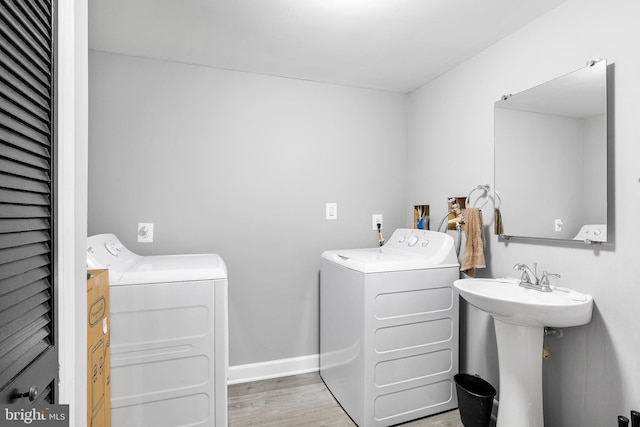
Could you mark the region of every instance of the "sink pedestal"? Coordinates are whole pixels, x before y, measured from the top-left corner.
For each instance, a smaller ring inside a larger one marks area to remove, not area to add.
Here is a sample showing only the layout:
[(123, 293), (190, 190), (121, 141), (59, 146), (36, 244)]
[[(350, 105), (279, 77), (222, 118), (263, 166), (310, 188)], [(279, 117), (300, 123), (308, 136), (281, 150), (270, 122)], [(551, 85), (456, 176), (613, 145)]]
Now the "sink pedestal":
[(499, 409), (496, 427), (543, 427), (542, 359), (542, 355), (544, 331), (544, 327), (516, 325), (499, 320), (494, 317), (498, 353), (500, 382), (499, 389)]
[(543, 427), (542, 358), (544, 326), (563, 328), (588, 324), (592, 320), (593, 296), (579, 293), (567, 288), (557, 288), (550, 292), (541, 292), (523, 287), (509, 281), (492, 279), (459, 279), (453, 283), (462, 297), (476, 307), (490, 314), (494, 319), (498, 351), (500, 383), (497, 427)]

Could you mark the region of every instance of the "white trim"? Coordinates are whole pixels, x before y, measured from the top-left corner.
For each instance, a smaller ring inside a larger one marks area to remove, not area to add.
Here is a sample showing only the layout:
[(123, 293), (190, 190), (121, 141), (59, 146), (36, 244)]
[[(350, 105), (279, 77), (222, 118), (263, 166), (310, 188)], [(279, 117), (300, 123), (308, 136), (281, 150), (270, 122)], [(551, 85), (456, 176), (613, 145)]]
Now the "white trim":
[(233, 366), (229, 367), (228, 378), (228, 384), (235, 384), (253, 381), (262, 380), (319, 371), (319, 354), (311, 355), (292, 358), (275, 360), (257, 363)]
[(74, 382), (76, 361), (75, 334), (76, 320), (74, 234), (74, 172), (75, 168), (74, 157), (74, 116), (73, 101), (75, 90), (73, 83), (74, 75), (74, 8), (70, 3), (60, 1), (58, 7), (58, 40), (57, 61), (58, 65), (57, 88), (57, 138), (58, 142), (57, 159), (57, 212), (56, 233), (58, 237), (56, 272), (58, 285), (57, 314), (58, 325), (59, 389), (60, 403), (65, 403), (73, 407), (77, 406)]
[(87, 361), (86, 338), (86, 257), (87, 201), (88, 97), (88, 0), (77, 0), (71, 1), (59, 0), (58, 4), (57, 47), (57, 214), (56, 229), (58, 241), (56, 258), (57, 294), (59, 378), (59, 402), (70, 405), (69, 427), (87, 426)]

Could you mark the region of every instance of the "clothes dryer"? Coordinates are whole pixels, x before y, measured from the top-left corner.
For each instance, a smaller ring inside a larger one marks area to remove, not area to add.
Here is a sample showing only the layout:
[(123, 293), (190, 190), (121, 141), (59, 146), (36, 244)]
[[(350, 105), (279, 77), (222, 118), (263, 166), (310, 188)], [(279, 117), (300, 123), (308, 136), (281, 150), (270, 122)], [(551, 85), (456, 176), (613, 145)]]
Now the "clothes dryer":
[(457, 399), (453, 377), (458, 371), (459, 334), (458, 329), (458, 296), (452, 284), (459, 277), (459, 267), (452, 236), (428, 230), (397, 229), (382, 248), (353, 249), (324, 251), (321, 258), (320, 313), (320, 374), (332, 394), (358, 426), (364, 427), (393, 425), (456, 408)]
[(140, 256), (130, 251), (112, 233), (88, 237), (87, 262), (89, 269), (108, 268), (110, 280), (112, 425), (120, 427), (141, 427), (211, 426), (227, 427), (227, 383), (228, 357), (227, 268), (221, 257), (216, 254), (192, 255)]

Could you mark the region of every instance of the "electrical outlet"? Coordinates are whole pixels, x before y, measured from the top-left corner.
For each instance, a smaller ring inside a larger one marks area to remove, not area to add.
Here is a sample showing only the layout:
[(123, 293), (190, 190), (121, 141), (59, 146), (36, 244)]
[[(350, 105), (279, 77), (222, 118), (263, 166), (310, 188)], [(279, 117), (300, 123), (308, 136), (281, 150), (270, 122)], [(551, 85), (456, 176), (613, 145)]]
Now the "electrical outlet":
[(555, 219), (554, 228), (556, 233), (562, 231), (563, 222), (562, 219)]
[(383, 215), (381, 214), (375, 214), (373, 215), (372, 216), (372, 229), (375, 231), (379, 230), (378, 229), (377, 225), (378, 223), (381, 225), (380, 229), (383, 229)]
[(153, 242), (153, 223), (138, 223), (138, 242), (144, 242), (148, 243)]

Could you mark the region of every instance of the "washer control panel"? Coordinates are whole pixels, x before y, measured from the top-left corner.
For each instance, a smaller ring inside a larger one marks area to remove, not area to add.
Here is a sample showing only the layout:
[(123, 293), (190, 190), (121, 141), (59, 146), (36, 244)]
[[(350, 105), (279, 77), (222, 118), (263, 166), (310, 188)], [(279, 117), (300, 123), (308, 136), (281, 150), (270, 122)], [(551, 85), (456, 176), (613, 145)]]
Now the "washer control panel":
[(383, 252), (387, 249), (413, 253), (417, 255), (423, 255), (427, 256), (434, 255), (444, 247), (450, 243), (451, 236), (446, 234), (428, 230), (412, 229), (397, 229), (387, 241), (381, 249)]
[(89, 237), (87, 243), (87, 264), (88, 268), (108, 268), (117, 269), (117, 267), (126, 263), (130, 263), (140, 257), (127, 249), (114, 234), (101, 234)]

